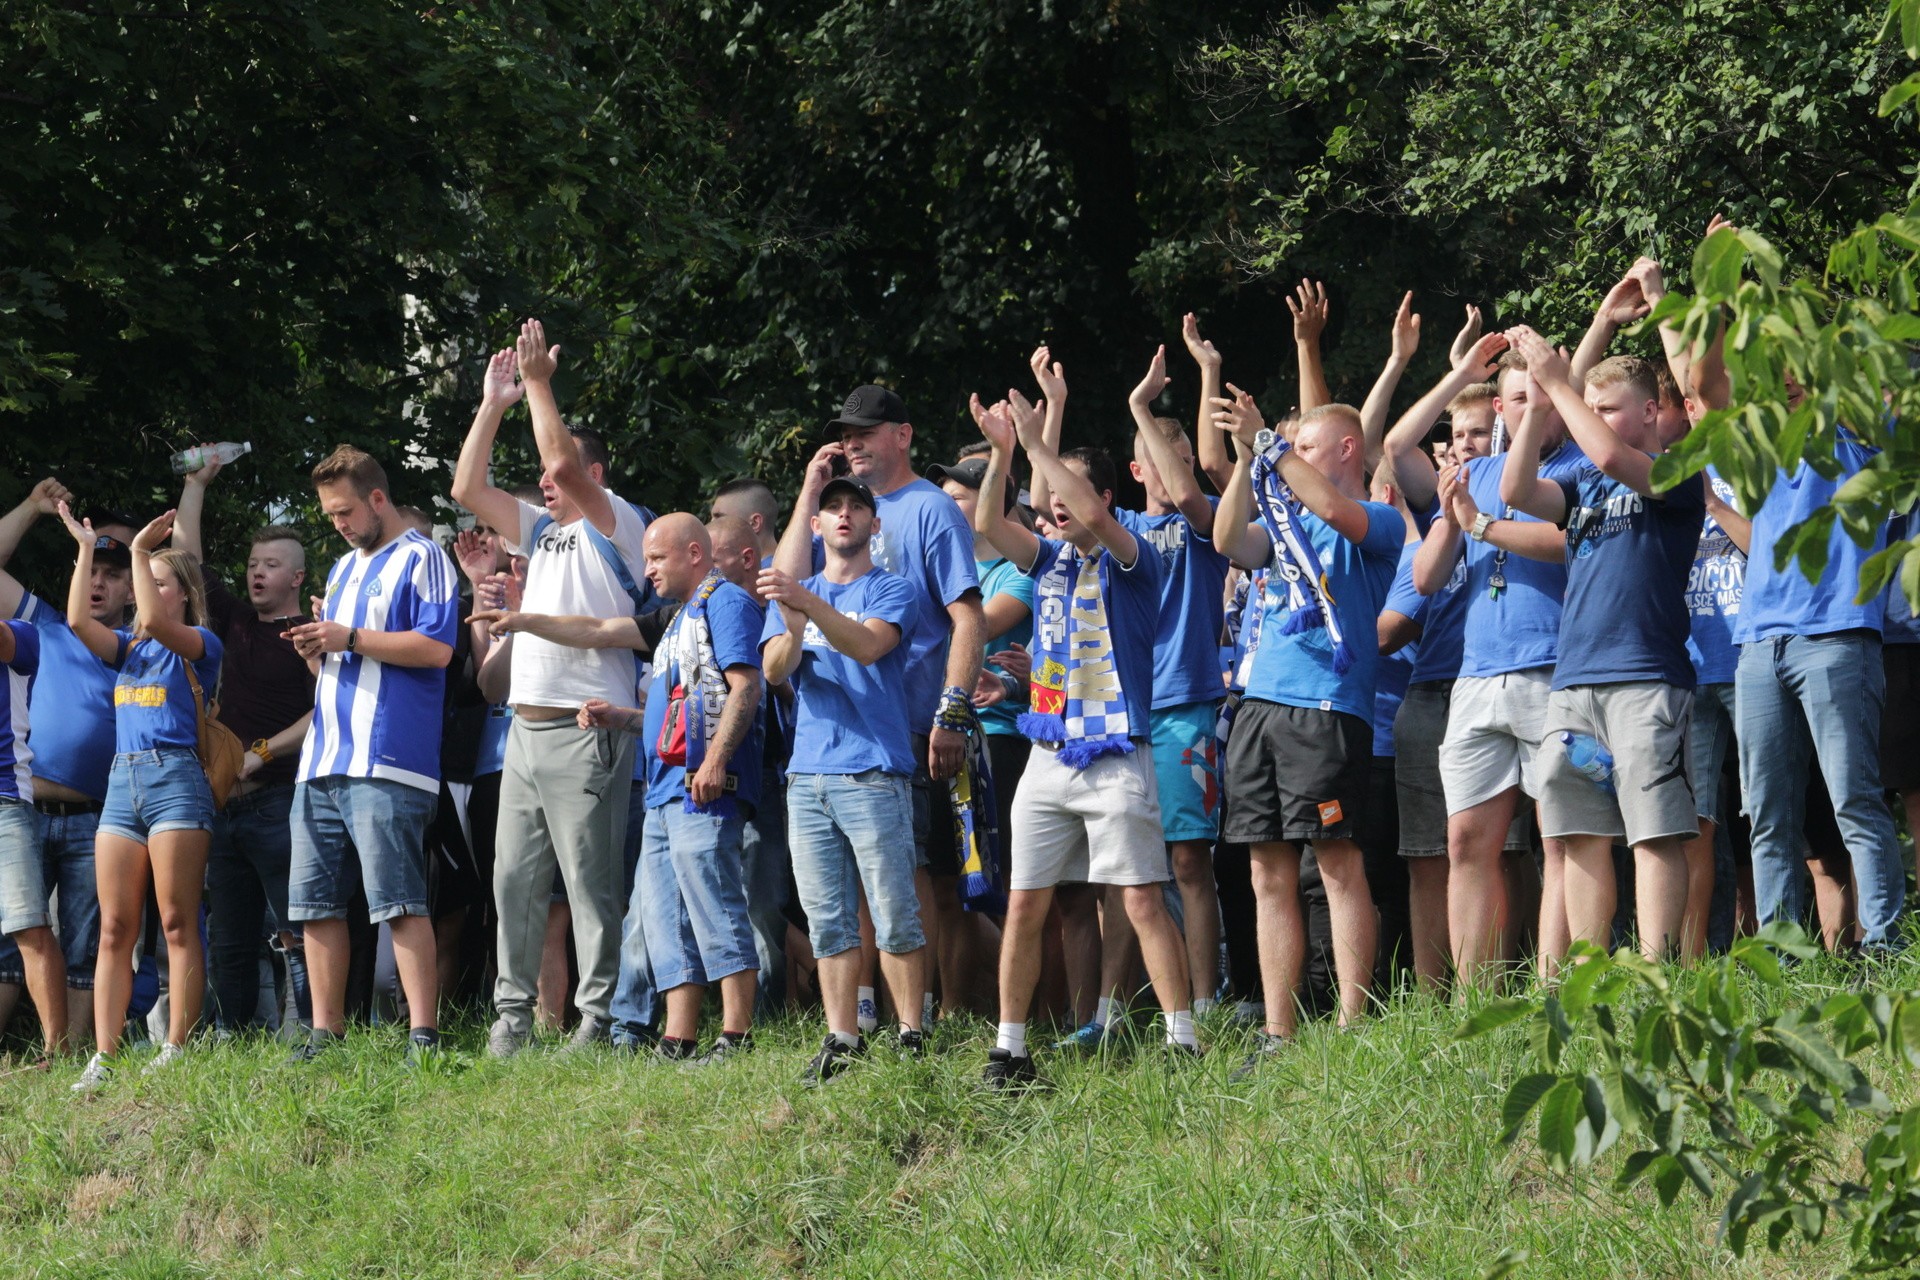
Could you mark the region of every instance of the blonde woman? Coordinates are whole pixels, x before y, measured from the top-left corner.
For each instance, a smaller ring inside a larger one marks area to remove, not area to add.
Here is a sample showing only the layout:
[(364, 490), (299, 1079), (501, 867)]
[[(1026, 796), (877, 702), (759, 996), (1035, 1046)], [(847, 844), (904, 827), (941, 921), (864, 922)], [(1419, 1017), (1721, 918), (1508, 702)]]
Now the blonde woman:
[(110, 1079), (131, 993), (134, 951), (150, 876), (168, 949), (171, 994), (167, 1042), (144, 1069), (149, 1074), (176, 1061), (200, 1012), (206, 974), (198, 918), (213, 816), (212, 797), (197, 753), (198, 723), (188, 663), (209, 697), (217, 684), (222, 650), (220, 640), (206, 628), (202, 578), (196, 558), (182, 551), (158, 549), (173, 531), (174, 511), (156, 518), (136, 535), (130, 547), (136, 614), (132, 631), (110, 629), (90, 616), (89, 585), (96, 537), (89, 522), (77, 522), (63, 502), (58, 511), (79, 548), (68, 600), (68, 623), (89, 650), (118, 672), (115, 694), (116, 751), (96, 840), (96, 874), (102, 922), (93, 1000), (97, 1051), (73, 1089), (93, 1091)]

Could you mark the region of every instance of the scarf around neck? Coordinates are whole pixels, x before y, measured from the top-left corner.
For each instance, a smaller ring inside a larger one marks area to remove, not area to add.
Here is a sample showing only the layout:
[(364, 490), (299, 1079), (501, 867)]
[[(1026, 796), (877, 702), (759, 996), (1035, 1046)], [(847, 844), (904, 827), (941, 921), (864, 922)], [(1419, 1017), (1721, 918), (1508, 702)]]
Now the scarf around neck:
[[(1083, 769), (1102, 756), (1129, 753), (1134, 749), (1100, 578), (1104, 547), (1084, 554), (1067, 543), (1036, 585), (1034, 632), (1036, 659), (1031, 679), (1031, 709), (1018, 717), (1018, 730), (1035, 742), (1059, 745), (1060, 760), (1073, 769)], [(1139, 554), (1155, 553), (1143, 540)]]
[[(715, 570), (702, 581), (674, 623), (667, 649), (666, 687), (684, 689), (686, 728), (686, 775), (697, 773), (718, 730), (728, 693), (724, 674), (716, 660), (707, 613), (708, 601), (724, 580)], [(689, 813), (728, 818), (735, 812), (734, 796), (724, 793), (709, 805), (696, 804), (689, 789), (684, 792), (683, 807)]]
[(1279, 635), (1299, 634), (1324, 626), (1332, 644), (1334, 674), (1345, 675), (1357, 659), (1343, 634), (1324, 571), (1294, 513), (1296, 499), (1279, 478), (1277, 458), (1283, 450), (1274, 449), (1258, 454), (1252, 465), (1252, 491), (1275, 548), (1274, 567), (1279, 579), (1269, 576), (1268, 589), (1285, 595), (1289, 615)]

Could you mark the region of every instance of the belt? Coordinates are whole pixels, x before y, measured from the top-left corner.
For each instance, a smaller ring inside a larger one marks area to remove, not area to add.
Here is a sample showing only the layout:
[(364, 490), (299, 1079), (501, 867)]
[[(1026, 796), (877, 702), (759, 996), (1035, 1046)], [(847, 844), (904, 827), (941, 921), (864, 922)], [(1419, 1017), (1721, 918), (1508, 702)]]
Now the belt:
[(99, 813), (103, 811), (103, 803), (94, 801), (69, 801), (50, 799), (38, 799), (34, 801), (34, 808), (41, 813), (55, 817), (65, 817)]

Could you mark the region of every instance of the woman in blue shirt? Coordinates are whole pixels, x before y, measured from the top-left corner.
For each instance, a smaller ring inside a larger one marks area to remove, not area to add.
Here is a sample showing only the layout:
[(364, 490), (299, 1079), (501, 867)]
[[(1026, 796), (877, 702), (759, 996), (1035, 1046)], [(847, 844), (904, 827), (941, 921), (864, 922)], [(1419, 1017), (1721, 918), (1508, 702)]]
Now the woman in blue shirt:
[(102, 921), (93, 1000), (97, 1051), (74, 1089), (84, 1093), (109, 1080), (132, 987), (133, 955), (150, 875), (168, 948), (171, 996), (167, 1042), (144, 1070), (149, 1073), (175, 1062), (200, 1014), (205, 973), (198, 919), (214, 808), (206, 775), (197, 754), (199, 717), (188, 664), (208, 695), (217, 685), (221, 654), (220, 640), (206, 628), (201, 571), (196, 558), (182, 551), (157, 549), (172, 533), (174, 513), (169, 510), (142, 529), (130, 545), (136, 616), (132, 631), (110, 629), (93, 618), (89, 595), (95, 535), (89, 523), (76, 522), (63, 502), (59, 512), (79, 547), (67, 604), (69, 624), (88, 649), (119, 673), (114, 690), (116, 750), (96, 839), (95, 864)]

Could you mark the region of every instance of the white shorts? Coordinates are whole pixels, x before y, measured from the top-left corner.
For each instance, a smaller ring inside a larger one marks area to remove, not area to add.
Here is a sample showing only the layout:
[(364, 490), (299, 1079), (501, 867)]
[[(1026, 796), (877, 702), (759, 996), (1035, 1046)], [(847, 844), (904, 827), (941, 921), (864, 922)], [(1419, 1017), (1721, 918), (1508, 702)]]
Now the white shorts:
[(1127, 885), (1159, 883), (1171, 879), (1171, 866), (1163, 831), (1152, 753), (1143, 742), (1131, 753), (1102, 756), (1080, 771), (1061, 763), (1058, 753), (1035, 746), (1013, 797), (1010, 886), (1013, 890), (1047, 889), (1063, 882)]
[[(1693, 693), (1663, 682), (1644, 681), (1569, 688), (1552, 693), (1539, 767), (1544, 787), (1540, 800), (1544, 836), (1600, 835), (1636, 844), (1663, 837), (1689, 838), (1698, 834), (1697, 804), (1690, 779), (1689, 741)], [(1573, 766), (1561, 735), (1582, 734), (1592, 737), (1613, 756), (1613, 775), (1604, 786)]]
[(1536, 800), (1541, 794), (1537, 757), (1544, 733), (1553, 667), (1540, 667), (1488, 677), (1461, 677), (1454, 682), (1446, 731), (1438, 752), (1448, 815), (1475, 807), (1516, 786)]

